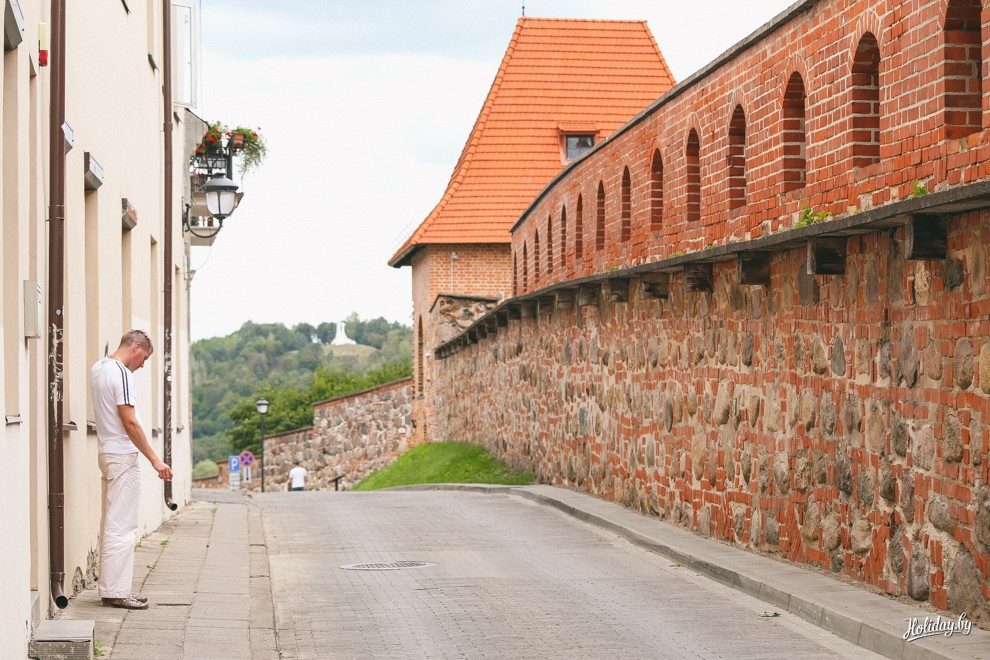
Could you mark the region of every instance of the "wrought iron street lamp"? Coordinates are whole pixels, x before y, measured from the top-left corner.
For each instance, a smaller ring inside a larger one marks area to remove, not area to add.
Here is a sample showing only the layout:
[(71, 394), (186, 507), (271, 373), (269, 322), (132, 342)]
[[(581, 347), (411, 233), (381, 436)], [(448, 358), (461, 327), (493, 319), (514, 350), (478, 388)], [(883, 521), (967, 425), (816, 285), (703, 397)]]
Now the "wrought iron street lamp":
[(264, 419), (267, 412), (269, 403), (264, 399), (259, 399), (256, 403), (256, 408), (260, 416), (260, 457), (261, 479), (261, 492), (265, 492), (265, 456), (264, 433)]
[(239, 195), (237, 191), (238, 185), (226, 176), (215, 176), (202, 184), (202, 193), (205, 197), (205, 204), (207, 212), (217, 221), (217, 225), (208, 227), (205, 231), (196, 227), (189, 219), (189, 206), (186, 207), (183, 219), (184, 229), (194, 236), (204, 239), (213, 238), (222, 228), (224, 219), (230, 216), (237, 206)]

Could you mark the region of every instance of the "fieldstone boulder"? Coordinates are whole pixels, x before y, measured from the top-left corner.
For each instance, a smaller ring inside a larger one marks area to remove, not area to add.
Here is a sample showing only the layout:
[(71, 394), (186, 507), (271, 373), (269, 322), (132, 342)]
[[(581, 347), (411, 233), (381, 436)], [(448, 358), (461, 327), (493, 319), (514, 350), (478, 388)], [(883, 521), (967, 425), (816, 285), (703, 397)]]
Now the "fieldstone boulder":
[(914, 599), (920, 601), (924, 601), (928, 599), (930, 592), (930, 563), (928, 558), (922, 550), (919, 544), (913, 544), (906, 583), (908, 594)]
[(777, 489), (777, 493), (781, 495), (786, 495), (790, 490), (790, 470), (786, 452), (778, 452), (775, 459), (773, 469), (774, 479)]
[(844, 377), (846, 372), (846, 366), (844, 349), (844, 345), (841, 336), (837, 335), (833, 342), (831, 369), (833, 374), (840, 377)]
[(864, 518), (860, 517), (854, 521), (850, 534), (851, 543), (853, 551), (858, 554), (862, 554), (870, 550), (872, 546), (872, 528), (868, 521)]
[(824, 520), (821, 525), (822, 529), (822, 544), (827, 551), (832, 551), (839, 547), (841, 540), (841, 527), (839, 523), (838, 516), (832, 511)]
[(714, 420), (719, 426), (724, 425), (728, 422), (731, 411), (732, 398), (730, 388), (730, 381), (724, 379), (719, 385), (714, 408)]
[(747, 333), (743, 336), (741, 356), (744, 366), (750, 366), (753, 364), (754, 350), (754, 344), (755, 342), (753, 333)]
[(943, 272), (943, 276), (946, 287), (949, 290), (959, 287), (964, 282), (964, 270), (962, 261), (958, 259), (949, 259), (944, 262)]
[(837, 419), (837, 414), (834, 399), (831, 393), (823, 393), (821, 401), (820, 410), (821, 427), (824, 432), (830, 435), (834, 433)]
[(966, 391), (973, 383), (974, 371), (974, 358), (972, 344), (969, 339), (961, 339), (956, 342), (953, 360), (953, 369), (955, 386)]
[(881, 497), (888, 502), (893, 502), (896, 495), (896, 480), (893, 476), (891, 463), (885, 459), (881, 459), (879, 467), (879, 492)]
[(822, 523), (821, 514), (817, 503), (812, 500), (809, 501), (805, 511), (804, 521), (800, 529), (800, 534), (808, 544), (817, 544), (822, 527)]
[(796, 467), (794, 473), (794, 488), (800, 492), (804, 492), (811, 486), (812, 480), (812, 471), (810, 461), (804, 457), (799, 457), (796, 462)]
[(876, 489), (876, 479), (870, 467), (863, 467), (859, 473), (857, 488), (857, 500), (861, 506), (868, 509), (873, 507), (875, 501)]
[(826, 351), (824, 344), (821, 337), (816, 334), (811, 343), (811, 361), (812, 369), (815, 373), (820, 375), (824, 374), (827, 369), (828, 363)]
[(898, 503), (904, 518), (908, 523), (913, 523), (915, 514), (914, 489), (914, 478), (912, 473), (908, 472), (903, 477), (901, 481), (900, 494)]
[(872, 369), (872, 344), (869, 340), (861, 339), (856, 341), (855, 354), (855, 366), (856, 374), (867, 376), (871, 375)]
[(771, 513), (769, 515), (765, 516), (764, 523), (765, 540), (768, 545), (775, 546), (779, 543), (779, 536), (778, 523), (775, 514)]
[(962, 426), (957, 416), (953, 414), (948, 414), (943, 424), (942, 432), (941, 455), (943, 459), (949, 462), (957, 462), (961, 461), (963, 454)]
[(899, 352), (897, 362), (897, 378), (899, 383), (907, 387), (914, 387), (917, 381), (918, 375), (918, 360), (913, 339), (913, 330), (908, 328), (904, 331), (899, 348)]
[(956, 554), (949, 573), (947, 584), (948, 598), (947, 603), (950, 610), (959, 613), (966, 613), (969, 619), (978, 624), (985, 624), (990, 622), (990, 605), (983, 596), (981, 577), (973, 557), (969, 552), (964, 549)]
[(903, 572), (905, 555), (903, 543), (904, 534), (902, 528), (898, 528), (891, 538), (888, 548), (887, 556), (888, 562), (893, 573), (900, 576)]
[(935, 448), (936, 444), (934, 432), (931, 426), (927, 424), (920, 429), (912, 434), (912, 455), (913, 461), (916, 466), (926, 470), (931, 470), (935, 453)]
[(907, 451), (907, 429), (905, 421), (895, 411), (892, 416), (891, 427), (891, 437), (893, 448), (896, 454), (905, 458)]
[(974, 526), (974, 531), (977, 541), (990, 551), (990, 488), (984, 486), (977, 492), (973, 502), (975, 523)]
[(990, 343), (984, 343), (980, 349), (978, 364), (979, 366), (979, 386), (984, 393), (990, 393)]
[(930, 522), (937, 528), (951, 534), (955, 526), (950, 514), (950, 506), (947, 500), (943, 497), (935, 497), (929, 502), (928, 507), (927, 516)]

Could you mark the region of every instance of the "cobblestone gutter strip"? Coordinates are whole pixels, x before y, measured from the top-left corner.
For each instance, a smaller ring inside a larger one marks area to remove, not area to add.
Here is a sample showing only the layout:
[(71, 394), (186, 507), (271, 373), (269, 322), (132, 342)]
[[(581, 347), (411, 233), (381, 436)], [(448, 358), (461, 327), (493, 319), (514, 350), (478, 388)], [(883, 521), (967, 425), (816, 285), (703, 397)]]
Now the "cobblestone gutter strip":
[(719, 543), (586, 494), (551, 486), (492, 486), (477, 484), (425, 484), (396, 488), (402, 490), (441, 490), (511, 495), (552, 507), (577, 519), (613, 532), (635, 545), (667, 557), (699, 573), (800, 617), (848, 641), (890, 658), (911, 660), (929, 658), (960, 660), (990, 657), (990, 632), (974, 628), (969, 635), (937, 636), (907, 642), (903, 639), (910, 620), (936, 616), (933, 612), (905, 604), (791, 565)]

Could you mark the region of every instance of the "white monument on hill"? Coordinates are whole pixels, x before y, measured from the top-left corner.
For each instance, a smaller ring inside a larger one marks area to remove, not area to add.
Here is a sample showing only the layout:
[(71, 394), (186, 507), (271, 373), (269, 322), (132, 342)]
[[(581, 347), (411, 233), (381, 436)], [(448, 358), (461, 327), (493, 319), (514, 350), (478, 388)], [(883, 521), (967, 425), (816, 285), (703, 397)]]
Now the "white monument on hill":
[(345, 332), (346, 322), (344, 321), (337, 322), (337, 331), (331, 345), (352, 345), (357, 343), (355, 341), (347, 337)]

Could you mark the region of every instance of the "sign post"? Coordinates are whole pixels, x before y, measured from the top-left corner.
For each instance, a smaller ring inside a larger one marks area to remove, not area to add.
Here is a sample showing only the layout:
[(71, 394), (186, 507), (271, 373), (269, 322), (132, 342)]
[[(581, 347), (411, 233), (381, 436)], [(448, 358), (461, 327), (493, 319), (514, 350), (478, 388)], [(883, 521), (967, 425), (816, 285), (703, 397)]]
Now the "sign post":
[(239, 490), (240, 486), (240, 461), (238, 456), (230, 456), (228, 459), (229, 487), (230, 490)]

